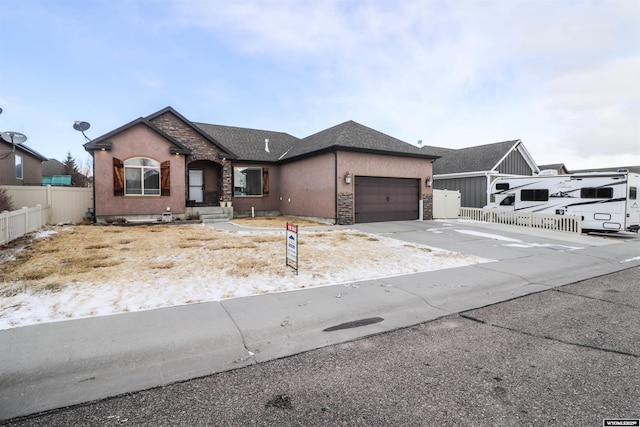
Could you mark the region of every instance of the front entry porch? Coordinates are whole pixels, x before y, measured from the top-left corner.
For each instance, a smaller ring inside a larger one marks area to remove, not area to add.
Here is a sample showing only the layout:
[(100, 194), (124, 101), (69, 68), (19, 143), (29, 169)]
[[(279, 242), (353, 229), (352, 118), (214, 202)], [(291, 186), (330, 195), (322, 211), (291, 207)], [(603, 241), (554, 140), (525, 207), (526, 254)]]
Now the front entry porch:
[(223, 192), (222, 189), (222, 166), (212, 161), (202, 160), (190, 162), (187, 166), (187, 207), (219, 206)]

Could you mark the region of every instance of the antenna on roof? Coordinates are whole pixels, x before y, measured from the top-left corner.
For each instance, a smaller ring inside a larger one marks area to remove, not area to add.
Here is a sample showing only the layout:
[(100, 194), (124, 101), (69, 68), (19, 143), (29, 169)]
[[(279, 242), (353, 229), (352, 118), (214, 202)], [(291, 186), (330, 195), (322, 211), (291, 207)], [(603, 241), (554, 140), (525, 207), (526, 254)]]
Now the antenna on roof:
[(91, 141), (90, 140), (85, 134), (84, 132), (90, 128), (90, 124), (88, 122), (82, 121), (75, 121), (73, 125), (73, 127), (76, 131), (80, 131), (84, 137), (87, 142)]
[(418, 140), (418, 146), (421, 147), (422, 147), (422, 140)]
[(265, 138), (265, 152), (269, 153), (270, 152), (268, 144), (269, 143), (269, 139), (267, 138)]

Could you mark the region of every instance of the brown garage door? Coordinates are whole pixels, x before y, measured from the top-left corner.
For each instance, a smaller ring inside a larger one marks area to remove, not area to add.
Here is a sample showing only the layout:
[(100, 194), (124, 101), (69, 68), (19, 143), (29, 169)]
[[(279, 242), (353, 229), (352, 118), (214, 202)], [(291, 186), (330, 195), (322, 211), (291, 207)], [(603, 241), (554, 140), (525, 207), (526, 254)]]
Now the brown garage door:
[(372, 177), (355, 177), (355, 222), (360, 223), (385, 221), (414, 220), (419, 218), (419, 179)]

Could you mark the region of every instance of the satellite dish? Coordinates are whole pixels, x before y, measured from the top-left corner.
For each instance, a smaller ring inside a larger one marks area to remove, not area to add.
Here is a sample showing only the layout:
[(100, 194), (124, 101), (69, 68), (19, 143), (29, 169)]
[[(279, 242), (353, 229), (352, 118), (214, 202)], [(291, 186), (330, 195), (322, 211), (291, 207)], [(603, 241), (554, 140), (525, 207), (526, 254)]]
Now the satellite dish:
[(23, 134), (18, 132), (10, 131), (6, 131), (1, 133), (2, 139), (12, 144), (13, 145), (19, 145), (25, 142), (27, 139), (26, 135)]
[(82, 121), (75, 121), (73, 125), (73, 128), (77, 131), (83, 132), (89, 129), (90, 128), (90, 124), (88, 122)]

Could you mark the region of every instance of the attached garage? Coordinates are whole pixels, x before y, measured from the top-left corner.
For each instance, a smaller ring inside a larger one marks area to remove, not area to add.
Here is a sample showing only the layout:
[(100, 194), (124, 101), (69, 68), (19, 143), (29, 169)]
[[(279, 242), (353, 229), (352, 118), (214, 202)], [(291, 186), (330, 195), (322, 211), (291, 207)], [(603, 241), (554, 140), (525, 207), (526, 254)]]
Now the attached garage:
[(419, 219), (420, 183), (418, 179), (402, 178), (370, 177), (363, 177), (355, 176), (355, 223), (379, 222), (388, 221), (413, 220)]

